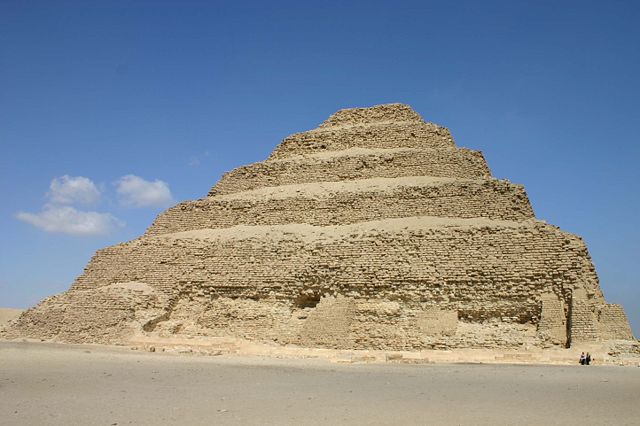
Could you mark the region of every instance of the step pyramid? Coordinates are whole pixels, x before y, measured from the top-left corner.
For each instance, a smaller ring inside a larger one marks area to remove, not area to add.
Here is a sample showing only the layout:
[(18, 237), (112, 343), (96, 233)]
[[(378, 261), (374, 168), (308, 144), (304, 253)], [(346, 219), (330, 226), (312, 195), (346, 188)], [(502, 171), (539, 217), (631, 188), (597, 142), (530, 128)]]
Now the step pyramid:
[(172, 337), (231, 337), (312, 347), (360, 349), (493, 348), (560, 345), (616, 339), (634, 339), (622, 306), (605, 302), (592, 261), (582, 239), (536, 219), (523, 186), (493, 177), (481, 152), (457, 147), (448, 129), (425, 121), (408, 105), (391, 104), (338, 111), (316, 129), (288, 136), (265, 161), (244, 166), (225, 174), (205, 198), (181, 203), (161, 213), (141, 238), (98, 251), (67, 292), (48, 298), (23, 314), (4, 334), (9, 337), (29, 337), (66, 342), (128, 343), (139, 336)]

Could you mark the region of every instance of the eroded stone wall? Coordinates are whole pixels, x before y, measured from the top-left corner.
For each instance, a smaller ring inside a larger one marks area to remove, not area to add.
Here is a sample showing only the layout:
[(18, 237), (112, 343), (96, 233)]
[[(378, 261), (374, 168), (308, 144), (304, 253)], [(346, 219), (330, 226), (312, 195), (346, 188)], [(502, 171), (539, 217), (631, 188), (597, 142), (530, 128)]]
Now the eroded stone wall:
[(140, 331), (145, 323), (163, 314), (168, 306), (168, 299), (157, 294), (154, 288), (144, 283), (118, 282), (110, 281), (99, 286), (93, 285), (85, 289), (78, 288), (60, 295), (48, 298), (35, 307), (29, 310), (19, 318), (17, 325), (6, 333), (6, 338), (27, 337), (77, 343), (91, 342), (96, 343), (125, 343), (133, 333)]
[(317, 347), (340, 348), (349, 348), (354, 346), (356, 336), (351, 331), (351, 325), (354, 319), (355, 313), (355, 305), (354, 300), (342, 296), (336, 297), (324, 297), (315, 308), (308, 313), (296, 342), (304, 346)]
[(635, 340), (625, 313), (621, 305), (615, 304), (609, 304), (599, 307), (598, 317), (599, 331), (600, 338), (607, 339)]
[(432, 216), (470, 218), (479, 217), (508, 220), (526, 220), (534, 217), (527, 195), (521, 186), (498, 180), (450, 180), (425, 184), (420, 182), (377, 188), (350, 191), (340, 188), (313, 192), (303, 186), (288, 191), (292, 196), (280, 196), (276, 193), (257, 192), (253, 194), (241, 193), (233, 194), (234, 198), (220, 196), (182, 203), (166, 211), (158, 217), (146, 234), (153, 235), (207, 228), (223, 228), (239, 225), (276, 225), (292, 223), (303, 223), (322, 226), (353, 223), (381, 219), (428, 215)]
[(598, 341), (599, 339), (598, 328), (594, 311), (594, 304), (587, 300), (581, 298), (573, 297), (571, 300), (571, 307), (569, 320), (570, 322), (570, 344)]
[(438, 307), (431, 307), (425, 310), (418, 316), (418, 326), (423, 333), (429, 336), (448, 336), (455, 335), (458, 323), (458, 314), (457, 310), (445, 310)]
[(455, 144), (448, 130), (433, 124), (391, 123), (392, 124), (346, 127), (335, 130), (315, 130), (292, 135), (284, 139), (280, 145), (274, 150), (269, 159), (281, 159), (292, 156), (344, 150), (355, 147), (373, 149), (408, 148), (422, 149), (427, 148), (454, 148)]
[[(456, 312), (461, 321), (480, 323), (497, 319), (504, 322), (520, 324), (536, 322), (540, 311), (540, 291), (545, 291), (563, 295), (570, 294), (572, 287), (588, 288), (593, 292), (598, 283), (585, 248), (580, 240), (553, 227), (539, 223), (509, 227), (479, 226), (406, 230), (399, 233), (387, 233), (370, 230), (361, 235), (346, 234), (322, 240), (305, 240), (295, 236), (276, 242), (261, 238), (230, 240), (210, 239), (204, 234), (147, 238), (100, 251), (89, 264), (83, 276), (78, 279), (69, 293), (70, 297), (91, 290), (98, 290), (117, 282), (141, 282), (153, 287), (156, 294), (166, 299), (179, 291), (183, 297), (208, 300), (219, 298), (269, 300), (296, 308), (294, 301), (307, 292), (319, 295), (340, 295), (358, 300), (369, 299), (401, 302), (405, 309), (421, 310), (430, 305)], [(387, 330), (397, 326), (406, 335), (410, 325), (417, 329), (416, 317), (410, 321), (398, 320), (389, 324)], [(359, 325), (363, 330), (380, 328), (384, 324), (377, 320)], [(395, 347), (387, 334), (385, 347)], [(375, 338), (359, 336), (373, 344)], [(94, 298), (86, 296), (87, 303), (93, 304)], [(405, 338), (398, 347), (408, 344)]]
[(400, 149), (396, 150), (388, 149), (370, 150), (350, 149), (343, 151), (339, 151), (340, 155), (316, 155), (291, 157), (283, 160), (260, 162), (241, 167), (225, 174), (211, 190), (209, 196), (228, 194), (260, 188), (304, 183), (345, 181), (378, 177), (389, 178), (415, 176), (449, 177), (466, 179), (479, 178), (491, 178), (491, 173), (481, 152), (462, 149)]
[(379, 105), (372, 107), (342, 109), (333, 114), (319, 126), (319, 129), (334, 128), (349, 126), (356, 126), (385, 123), (394, 123), (405, 122), (424, 123), (422, 117), (408, 105), (398, 104), (391, 104)]
[(541, 301), (541, 310), (540, 319), (538, 323), (538, 333), (541, 339), (550, 343), (565, 346), (567, 343), (567, 325), (566, 320), (567, 316), (564, 308), (565, 304), (563, 298), (553, 293), (542, 294)]

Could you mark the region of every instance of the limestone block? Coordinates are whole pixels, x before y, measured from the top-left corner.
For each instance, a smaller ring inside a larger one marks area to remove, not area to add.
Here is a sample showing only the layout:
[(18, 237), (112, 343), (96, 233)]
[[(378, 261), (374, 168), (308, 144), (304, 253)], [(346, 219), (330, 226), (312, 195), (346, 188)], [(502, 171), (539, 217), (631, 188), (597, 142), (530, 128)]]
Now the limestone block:
[(559, 298), (554, 293), (548, 293), (541, 296), (541, 313), (538, 325), (538, 333), (543, 340), (549, 340), (551, 343), (565, 346), (567, 341), (567, 326), (563, 300)]
[(458, 311), (449, 309), (450, 310), (441, 309), (438, 307), (429, 307), (419, 314), (417, 318), (418, 326), (423, 333), (430, 336), (438, 336), (443, 335), (448, 336), (453, 335), (456, 333), (458, 321)]
[(630, 340), (635, 340), (627, 318), (622, 306), (617, 304), (606, 304), (601, 306), (598, 315), (598, 328), (601, 338), (605, 340), (613, 339)]
[(577, 343), (598, 341), (600, 337), (598, 333), (597, 322), (593, 310), (593, 303), (587, 300), (576, 297), (571, 299), (570, 322), (570, 340), (571, 344)]
[(353, 347), (353, 340), (350, 331), (350, 326), (353, 319), (355, 309), (355, 305), (352, 299), (343, 297), (333, 297), (329, 296), (321, 299), (319, 304), (311, 310), (300, 332), (299, 343), (305, 346), (316, 347), (341, 348), (348, 348)]

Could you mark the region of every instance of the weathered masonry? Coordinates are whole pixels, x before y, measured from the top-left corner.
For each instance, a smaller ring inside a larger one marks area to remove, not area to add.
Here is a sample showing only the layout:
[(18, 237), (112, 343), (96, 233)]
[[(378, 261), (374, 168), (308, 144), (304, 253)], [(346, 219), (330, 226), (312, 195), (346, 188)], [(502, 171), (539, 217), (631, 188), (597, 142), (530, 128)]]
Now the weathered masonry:
[(568, 346), (574, 343), (633, 338), (623, 307), (605, 303), (593, 265), (582, 239), (536, 219), (523, 186), (493, 178), (481, 152), (457, 147), (448, 129), (426, 122), (407, 105), (394, 104), (338, 111), (316, 129), (287, 137), (264, 162), (244, 166), (225, 174), (204, 199), (183, 202), (163, 212), (141, 238), (98, 251), (68, 292), (48, 298), (22, 315), (4, 334), (69, 342), (125, 343), (136, 336), (226, 336), (312, 347), (369, 349), (416, 349), (469, 347)]

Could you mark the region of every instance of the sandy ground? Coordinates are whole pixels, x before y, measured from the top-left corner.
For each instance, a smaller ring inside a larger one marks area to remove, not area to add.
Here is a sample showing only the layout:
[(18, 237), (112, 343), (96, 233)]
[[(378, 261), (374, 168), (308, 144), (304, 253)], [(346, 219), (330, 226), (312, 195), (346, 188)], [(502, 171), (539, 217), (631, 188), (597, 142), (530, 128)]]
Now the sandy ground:
[(180, 356), (101, 346), (0, 342), (0, 424), (84, 424), (107, 425), (143, 424), (240, 424), (244, 425), (397, 424), (596, 424), (637, 425), (640, 420), (640, 367), (440, 364), (432, 365), (332, 364), (325, 360), (282, 360), (267, 358)]

